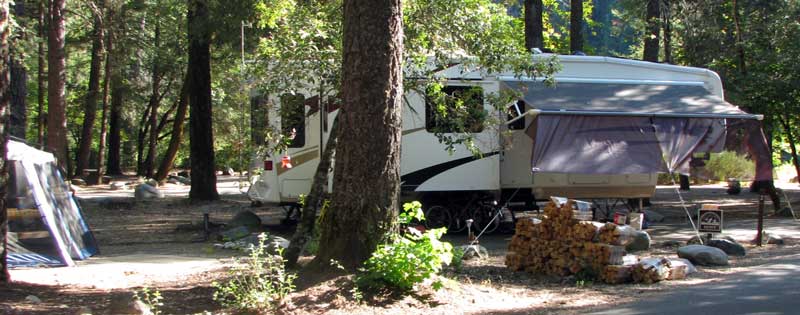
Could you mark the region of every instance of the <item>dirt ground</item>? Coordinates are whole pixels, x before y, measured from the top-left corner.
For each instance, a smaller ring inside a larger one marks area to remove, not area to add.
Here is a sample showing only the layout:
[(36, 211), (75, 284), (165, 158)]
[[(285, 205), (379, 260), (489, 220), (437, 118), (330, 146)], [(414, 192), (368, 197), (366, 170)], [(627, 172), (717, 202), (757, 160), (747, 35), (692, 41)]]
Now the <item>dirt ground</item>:
[[(220, 183), (221, 201), (207, 203), (191, 203), (186, 200), (187, 186), (168, 185), (162, 188), (168, 197), (157, 201), (135, 202), (132, 190), (110, 191), (105, 185), (78, 190), (85, 216), (99, 243), (101, 253), (71, 268), (32, 268), (11, 270), (12, 284), (0, 286), (0, 314), (74, 314), (88, 307), (95, 314), (114, 314), (120, 305), (125, 303), (133, 292), (145, 287), (159, 290), (164, 297), (163, 314), (232, 313), (213, 301), (212, 281), (225, 279), (233, 257), (243, 255), (238, 251), (214, 248), (215, 241), (203, 241), (202, 216), (208, 212), (212, 222), (225, 222), (240, 210), (251, 210), (260, 216), (268, 233), (289, 237), (291, 230), (279, 224), (285, 213), (279, 208), (253, 207), (239, 189), (236, 177), (222, 177)], [(685, 280), (663, 282), (653, 285), (608, 285), (513, 272), (505, 268), (503, 258), (510, 235), (486, 235), (480, 243), (489, 249), (488, 259), (467, 261), (461, 269), (447, 268), (444, 274), (448, 279), (444, 289), (437, 291), (424, 289), (412, 296), (401, 297), (378, 295), (362, 301), (354, 297), (350, 275), (320, 280), (317, 275), (300, 273), (297, 289), (276, 312), (284, 314), (515, 314), (578, 313), (588, 307), (618, 303), (683, 286), (712, 281), (726, 274), (746, 271), (773, 258), (796, 253), (800, 250), (800, 221), (768, 215), (766, 222), (767, 230), (785, 237), (787, 245), (758, 247), (747, 244), (748, 256), (739, 258), (733, 256), (729, 267), (699, 267), (699, 272)], [(746, 192), (736, 196), (727, 195), (721, 185), (694, 186), (690, 192), (681, 192), (691, 209), (701, 203), (719, 203), (725, 211), (725, 232), (743, 243), (753, 238), (758, 195)], [(690, 225), (673, 187), (659, 186), (650, 209), (666, 215), (666, 221), (648, 228), (654, 243), (650, 251), (636, 254), (642, 256), (675, 256), (675, 247), (661, 246), (669, 240), (685, 241), (692, 236)], [(800, 189), (795, 183), (782, 186), (796, 208), (800, 208)], [(464, 234), (445, 237), (455, 245), (466, 243)], [(25, 299), (32, 295), (40, 299), (38, 303)], [(767, 201), (767, 213), (772, 214), (771, 204)]]

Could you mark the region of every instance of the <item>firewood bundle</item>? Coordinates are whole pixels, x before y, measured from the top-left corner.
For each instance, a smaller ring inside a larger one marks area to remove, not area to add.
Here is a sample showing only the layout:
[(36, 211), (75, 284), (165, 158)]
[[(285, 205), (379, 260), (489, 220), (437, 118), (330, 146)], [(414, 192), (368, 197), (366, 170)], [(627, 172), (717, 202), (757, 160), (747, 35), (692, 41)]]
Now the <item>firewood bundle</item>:
[(613, 223), (607, 223), (599, 229), (598, 237), (600, 242), (609, 244), (625, 246), (632, 242), (634, 239), (636, 231), (632, 227), (628, 226), (620, 226)]
[(649, 284), (668, 279), (670, 275), (670, 260), (663, 258), (646, 258), (641, 260), (638, 264), (634, 265), (632, 271), (633, 282)]

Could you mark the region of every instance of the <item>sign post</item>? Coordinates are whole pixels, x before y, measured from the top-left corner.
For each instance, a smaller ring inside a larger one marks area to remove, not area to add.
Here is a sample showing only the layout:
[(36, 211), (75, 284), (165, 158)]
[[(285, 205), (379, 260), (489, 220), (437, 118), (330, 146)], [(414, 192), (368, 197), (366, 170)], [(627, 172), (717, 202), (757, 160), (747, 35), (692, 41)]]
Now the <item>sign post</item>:
[(699, 232), (709, 233), (709, 240), (712, 233), (722, 233), (723, 217), (723, 210), (719, 209), (719, 205), (703, 205), (698, 211)]

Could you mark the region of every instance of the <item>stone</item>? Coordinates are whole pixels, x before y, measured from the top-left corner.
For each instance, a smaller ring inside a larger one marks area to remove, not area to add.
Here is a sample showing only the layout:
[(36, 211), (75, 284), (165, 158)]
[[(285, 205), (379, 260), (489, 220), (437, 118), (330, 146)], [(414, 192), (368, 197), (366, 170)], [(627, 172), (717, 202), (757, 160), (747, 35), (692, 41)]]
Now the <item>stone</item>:
[(157, 199), (164, 198), (164, 194), (159, 190), (155, 187), (148, 184), (141, 184), (136, 187), (134, 195), (136, 200), (140, 201), (150, 199)]
[(489, 256), (488, 250), (484, 247), (479, 245), (464, 245), (456, 247), (463, 252), (462, 260), (469, 260), (477, 258), (479, 259), (488, 258)]
[(178, 172), (177, 175), (178, 176), (186, 178), (190, 178), (190, 172), (188, 171), (180, 171), (182, 172)]
[(110, 185), (110, 190), (114, 191), (115, 190), (122, 190), (127, 189), (127, 187), (126, 183), (122, 182), (112, 182)]
[(235, 227), (244, 226), (249, 228), (254, 231), (261, 227), (262, 222), (259, 216), (248, 210), (244, 210), (239, 212), (228, 222), (227, 227)]
[(644, 210), (645, 218), (646, 222), (663, 222), (665, 218), (665, 216), (655, 211), (651, 210)]
[(115, 296), (111, 298), (111, 301), (106, 310), (108, 314), (133, 315), (148, 315), (152, 314), (151, 308), (132, 294), (125, 294), (123, 295)]
[(737, 195), (741, 193), (741, 186), (740, 181), (733, 178), (732, 178), (728, 180), (728, 187), (726, 191), (727, 194), (732, 195)]
[(637, 231), (634, 235), (633, 241), (626, 246), (626, 251), (632, 252), (646, 250), (650, 248), (651, 243), (651, 239), (648, 233), (644, 231)]
[(724, 266), (728, 265), (728, 256), (725, 252), (718, 248), (704, 245), (689, 245), (679, 248), (677, 252), (679, 257), (687, 259), (696, 265), (709, 266)]
[(766, 233), (766, 239), (767, 244), (780, 245), (784, 245), (785, 243), (783, 238), (779, 235), (771, 233)]
[(87, 184), (85, 180), (78, 178), (74, 178), (70, 180), (72, 185), (81, 186), (86, 186)]
[[(712, 239), (722, 239), (727, 240), (733, 242), (737, 242), (730, 236), (722, 234), (714, 236), (713, 236), (709, 239), (708, 234), (703, 234), (701, 237), (704, 245), (705, 244), (709, 242), (708, 241)], [(692, 238), (687, 241), (687, 245), (701, 245), (699, 240), (701, 239), (697, 236), (693, 236)]]
[(746, 256), (746, 249), (740, 244), (734, 241), (731, 241), (727, 239), (712, 239), (707, 242), (706, 245), (720, 249), (730, 256)]
[(238, 226), (233, 228), (226, 230), (220, 233), (220, 235), (224, 241), (234, 241), (239, 240), (246, 237), (251, 234), (251, 230), (245, 226)]
[(680, 247), (682, 244), (682, 242), (677, 240), (668, 240), (661, 243), (661, 247)]
[(191, 180), (186, 177), (180, 176), (170, 176), (170, 180), (174, 180), (184, 185), (191, 185)]
[(153, 187), (158, 187), (158, 182), (154, 179), (150, 178), (146, 180), (145, 183)]
[(37, 304), (42, 303), (42, 300), (38, 297), (34, 295), (27, 295), (25, 299), (26, 301), (33, 304)]

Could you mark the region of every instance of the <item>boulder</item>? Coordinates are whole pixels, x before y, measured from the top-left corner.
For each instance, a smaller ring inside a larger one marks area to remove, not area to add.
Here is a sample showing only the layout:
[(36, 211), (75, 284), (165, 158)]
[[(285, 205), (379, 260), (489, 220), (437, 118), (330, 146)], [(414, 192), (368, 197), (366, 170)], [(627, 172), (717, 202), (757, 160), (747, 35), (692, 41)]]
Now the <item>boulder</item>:
[(247, 227), (253, 231), (254, 231), (261, 227), (262, 222), (259, 216), (248, 210), (244, 210), (239, 212), (228, 222), (227, 227), (238, 227), (242, 226)]
[(781, 245), (785, 245), (784, 239), (779, 235), (771, 233), (766, 233), (766, 240), (767, 244)]
[(150, 178), (146, 180), (145, 183), (153, 187), (158, 187), (158, 182), (154, 179)]
[(181, 176), (170, 176), (170, 179), (178, 182), (184, 185), (191, 185), (191, 181), (189, 178)]
[(234, 241), (239, 240), (246, 237), (251, 234), (251, 230), (245, 226), (238, 226), (233, 228), (226, 230), (220, 233), (220, 235), (224, 241)]
[(626, 246), (626, 251), (631, 252), (646, 250), (650, 248), (651, 243), (651, 239), (648, 233), (644, 231), (637, 231), (634, 235), (633, 241)]
[(159, 190), (151, 185), (145, 184), (141, 184), (136, 187), (134, 196), (136, 200), (141, 201), (141, 200), (156, 199), (164, 198), (164, 194)]
[(687, 259), (696, 265), (709, 266), (724, 266), (728, 265), (728, 256), (725, 252), (718, 248), (704, 245), (689, 245), (679, 248), (677, 252), (679, 257)]
[(668, 240), (663, 242), (662, 242), (660, 246), (663, 247), (679, 247), (683, 244), (682, 243), (681, 241), (673, 240)]
[(651, 222), (663, 222), (665, 218), (666, 217), (657, 212), (650, 210), (644, 210), (645, 217), (646, 221)]
[[(713, 236), (709, 239), (708, 234), (703, 234), (701, 237), (704, 245), (710, 241), (710, 240), (714, 239), (718, 239), (727, 240), (733, 242), (737, 242), (730, 236), (721, 234), (719, 235)], [(697, 236), (693, 236), (692, 238), (687, 241), (687, 245), (701, 245), (699, 240), (701, 239)]]
[(740, 244), (734, 241), (731, 241), (727, 239), (712, 239), (707, 242), (706, 245), (720, 249), (730, 256), (746, 256), (746, 249)]
[(488, 251), (485, 247), (478, 245), (463, 245), (456, 248), (460, 249), (463, 253), (462, 260), (469, 260), (477, 258), (481, 259), (489, 257)]
[(26, 295), (25, 301), (33, 304), (37, 304), (42, 303), (42, 300), (38, 297), (34, 295), (28, 295), (27, 297)]

